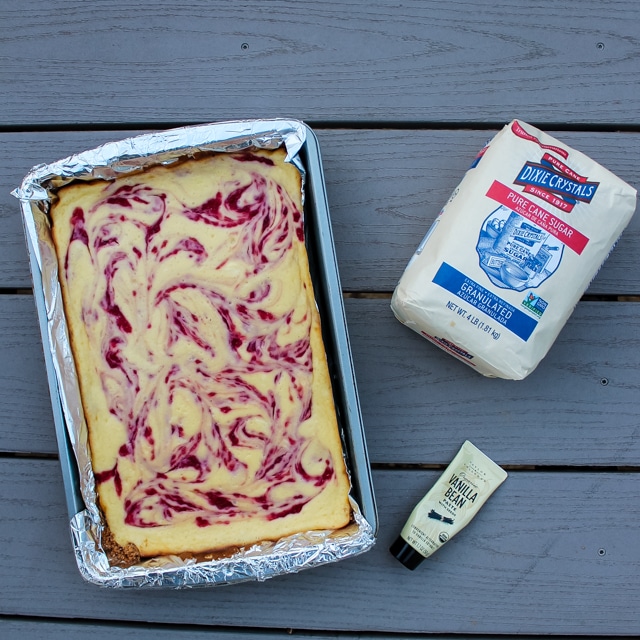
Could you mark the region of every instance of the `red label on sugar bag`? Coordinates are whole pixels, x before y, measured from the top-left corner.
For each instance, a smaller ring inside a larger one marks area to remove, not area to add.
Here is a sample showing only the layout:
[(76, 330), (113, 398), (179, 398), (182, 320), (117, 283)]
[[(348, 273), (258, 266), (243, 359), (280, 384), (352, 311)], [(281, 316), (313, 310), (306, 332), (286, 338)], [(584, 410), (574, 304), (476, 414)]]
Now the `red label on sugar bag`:
[(580, 256), (590, 239), (573, 227), (527, 198), (498, 181), (494, 181), (488, 191), (487, 196), (533, 222), (538, 226), (552, 235)]

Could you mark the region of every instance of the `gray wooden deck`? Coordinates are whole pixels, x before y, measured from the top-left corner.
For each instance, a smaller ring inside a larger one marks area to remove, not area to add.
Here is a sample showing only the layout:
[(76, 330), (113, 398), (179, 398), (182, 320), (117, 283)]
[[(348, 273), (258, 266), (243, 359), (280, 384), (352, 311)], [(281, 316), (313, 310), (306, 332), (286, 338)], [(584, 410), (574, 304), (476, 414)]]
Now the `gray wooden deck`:
[[(634, 1), (520, 2), (264, 1), (228, 3), (191, 0), (183, 9), (163, 0), (108, 2), (2, 0), (0, 4), (0, 360), (0, 618), (0, 637), (262, 638), (302, 635), (313, 638), (390, 637), (557, 636), (624, 636), (640, 634), (640, 213), (635, 217), (543, 363), (522, 383), (484, 379), (401, 326), (390, 313), (389, 297), (415, 247), (484, 141), (514, 116), (541, 127), (594, 158), (636, 187), (640, 186), (640, 4)], [(45, 371), (17, 200), (8, 195), (32, 166), (144, 130), (247, 117), (294, 117), (310, 123), (320, 140), (339, 267), (380, 518), (378, 545), (364, 556), (268, 582), (205, 590), (138, 592), (108, 591), (83, 583), (73, 558)], [(510, 472), (509, 478), (469, 527), (413, 573), (406, 570), (386, 551), (411, 509), (466, 439), (470, 439)]]

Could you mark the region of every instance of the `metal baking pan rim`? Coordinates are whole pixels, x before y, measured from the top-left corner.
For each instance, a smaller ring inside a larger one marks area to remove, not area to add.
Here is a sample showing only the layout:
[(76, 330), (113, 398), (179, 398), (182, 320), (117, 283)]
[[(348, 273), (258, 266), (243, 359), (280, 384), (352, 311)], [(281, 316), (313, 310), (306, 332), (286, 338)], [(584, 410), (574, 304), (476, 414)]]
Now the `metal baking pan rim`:
[(343, 402), (335, 402), (345, 407), (348, 415), (342, 418), (348, 426), (343, 432), (348, 441), (347, 445), (350, 451), (350, 466), (358, 481), (356, 500), (364, 516), (372, 527), (375, 536), (378, 529), (378, 519), (368, 451), (366, 443), (346, 318), (338, 269), (319, 144), (315, 133), (306, 125), (307, 137), (301, 151), (307, 172), (305, 198), (313, 203), (316, 238), (321, 250), (316, 252), (314, 263), (320, 270), (319, 277), (315, 283), (316, 297), (324, 298), (323, 321), (323, 328), (331, 333), (327, 342), (333, 346), (333, 354), (339, 374), (333, 378), (334, 386), (339, 385)]

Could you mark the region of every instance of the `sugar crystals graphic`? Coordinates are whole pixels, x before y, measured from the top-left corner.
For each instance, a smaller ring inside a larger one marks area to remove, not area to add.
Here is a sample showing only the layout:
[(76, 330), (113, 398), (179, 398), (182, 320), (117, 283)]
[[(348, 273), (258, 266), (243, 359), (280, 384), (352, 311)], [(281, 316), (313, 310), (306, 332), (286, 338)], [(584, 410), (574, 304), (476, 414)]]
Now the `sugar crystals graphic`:
[(536, 288), (556, 271), (561, 261), (564, 247), (563, 243), (552, 235), (505, 206), (501, 205), (489, 214), (482, 225), (476, 249), (480, 259), (480, 266), (495, 286), (518, 291)]

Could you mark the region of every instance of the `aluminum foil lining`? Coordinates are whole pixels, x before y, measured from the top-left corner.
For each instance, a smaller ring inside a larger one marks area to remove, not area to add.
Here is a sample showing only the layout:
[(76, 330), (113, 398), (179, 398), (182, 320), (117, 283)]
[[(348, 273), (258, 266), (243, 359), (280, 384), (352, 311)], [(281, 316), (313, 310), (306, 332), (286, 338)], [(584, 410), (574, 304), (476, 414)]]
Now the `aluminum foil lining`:
[[(338, 531), (319, 531), (293, 535), (275, 542), (265, 542), (239, 551), (231, 557), (208, 561), (184, 560), (175, 556), (153, 558), (127, 568), (111, 566), (101, 545), (102, 527), (88, 442), (88, 435), (57, 275), (58, 265), (48, 215), (53, 190), (74, 180), (113, 179), (120, 175), (157, 164), (168, 164), (204, 151), (230, 152), (252, 147), (272, 149), (285, 145), (288, 161), (298, 166), (305, 180), (305, 170), (299, 154), (307, 138), (307, 127), (300, 121), (275, 119), (225, 122), (155, 132), (109, 143), (52, 163), (35, 166), (12, 194), (20, 200), (26, 239), (35, 283), (41, 279), (45, 314), (43, 333), (47, 361), (52, 365), (65, 423), (67, 437), (78, 467), (78, 486), (85, 508), (72, 515), (70, 525), (77, 563), (81, 574), (89, 582), (108, 587), (167, 587), (178, 588), (229, 584), (254, 580), (263, 581), (272, 577), (336, 561), (365, 552), (375, 544), (375, 532), (352, 496), (353, 523)], [(58, 433), (59, 447), (65, 439)]]

